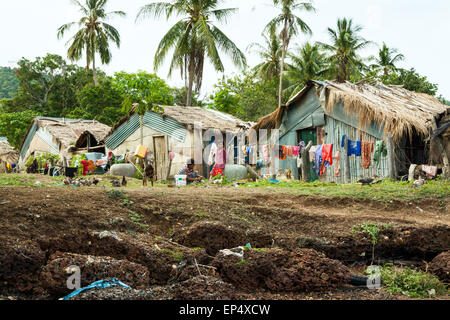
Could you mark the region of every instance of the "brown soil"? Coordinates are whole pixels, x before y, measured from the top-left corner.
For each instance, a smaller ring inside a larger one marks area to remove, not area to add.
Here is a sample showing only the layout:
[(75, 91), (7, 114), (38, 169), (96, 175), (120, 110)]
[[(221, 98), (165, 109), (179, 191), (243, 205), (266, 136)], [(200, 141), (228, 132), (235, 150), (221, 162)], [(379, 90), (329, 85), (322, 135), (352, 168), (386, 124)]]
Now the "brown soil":
[[(135, 296), (173, 297), (164, 293), (168, 285), (176, 285), (197, 278), (199, 269), (202, 275), (233, 284), (250, 299), (326, 298), (335, 296), (344, 299), (357, 297), (378, 299), (387, 297), (354, 289), (344, 289), (329, 269), (344, 274), (345, 267), (324, 257), (339, 260), (348, 266), (355, 262), (367, 263), (371, 257), (371, 242), (360, 235), (352, 235), (351, 226), (367, 222), (393, 224), (393, 228), (383, 232), (375, 248), (375, 256), (379, 259), (405, 259), (430, 261), (442, 252), (450, 250), (450, 218), (448, 210), (450, 197), (440, 201), (429, 199), (413, 202), (382, 202), (320, 197), (306, 197), (273, 190), (269, 188), (253, 189), (210, 187), (122, 189), (128, 196), (128, 201), (108, 198), (108, 189), (94, 187), (72, 188), (60, 187), (54, 188), (2, 187), (0, 191), (7, 203), (0, 206), (0, 296), (36, 298), (43, 297), (58, 286), (64, 276), (53, 261), (59, 259), (68, 264), (70, 261), (82, 264), (87, 255), (95, 257), (109, 257), (101, 263), (107, 269), (108, 261), (115, 261), (125, 272), (121, 278), (143, 268), (148, 271), (148, 288)], [(260, 248), (267, 248), (267, 256), (256, 250), (246, 251), (246, 260), (256, 271), (239, 285), (237, 272), (251, 273), (250, 267), (229, 265), (216, 257), (217, 269), (212, 268), (211, 262), (219, 250), (247, 244)], [(324, 283), (315, 275), (304, 283), (289, 281), (311, 269), (322, 271)], [(93, 269), (86, 274), (85, 282), (98, 280), (114, 274)], [(307, 254), (317, 260), (317, 264), (304, 264), (301, 256)], [(45, 285), (44, 279), (59, 279), (58, 285)], [(142, 283), (136, 278), (131, 278), (134, 290)], [(162, 285), (158, 294), (144, 291)], [(298, 248), (311, 248), (317, 251), (303, 251)], [(270, 277), (261, 279), (269, 271)]]
[(445, 251), (447, 252), (443, 252), (437, 256), (430, 262), (429, 266), (429, 270), (437, 276), (443, 281), (447, 283), (450, 283), (450, 251)]
[(60, 253), (58, 252), (50, 256), (49, 261), (42, 269), (40, 273), (41, 284), (47, 292), (57, 297), (66, 295), (74, 290), (68, 290), (66, 283), (68, 276), (72, 274), (69, 269), (70, 266), (79, 266), (81, 273), (81, 287), (85, 287), (94, 282), (100, 279), (116, 278), (126, 283), (134, 288), (141, 289), (146, 288), (149, 284), (149, 273), (147, 268), (141, 265), (130, 262), (126, 260), (118, 260), (108, 257), (81, 255), (70, 253)]
[(292, 251), (288, 251), (280, 249), (262, 249), (257, 251), (253, 250), (246, 250), (242, 261), (237, 257), (229, 255), (218, 254), (213, 262), (222, 278), (240, 288), (246, 290), (251, 290), (255, 288), (261, 288), (270, 290), (271, 292), (310, 291), (322, 291), (340, 287), (349, 282), (351, 275), (351, 271), (339, 261), (330, 259), (323, 254), (311, 249), (297, 249)]

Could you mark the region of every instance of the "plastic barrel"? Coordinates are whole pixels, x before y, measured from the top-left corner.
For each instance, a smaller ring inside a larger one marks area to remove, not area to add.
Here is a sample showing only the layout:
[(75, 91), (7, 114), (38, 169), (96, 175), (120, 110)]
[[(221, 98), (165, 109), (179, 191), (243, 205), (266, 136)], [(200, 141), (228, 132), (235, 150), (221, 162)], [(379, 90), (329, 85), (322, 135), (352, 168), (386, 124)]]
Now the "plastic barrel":
[(227, 178), (229, 180), (239, 180), (246, 179), (247, 177), (248, 172), (246, 167), (242, 165), (236, 165), (232, 164), (234, 165), (226, 165), (225, 167), (224, 174)]

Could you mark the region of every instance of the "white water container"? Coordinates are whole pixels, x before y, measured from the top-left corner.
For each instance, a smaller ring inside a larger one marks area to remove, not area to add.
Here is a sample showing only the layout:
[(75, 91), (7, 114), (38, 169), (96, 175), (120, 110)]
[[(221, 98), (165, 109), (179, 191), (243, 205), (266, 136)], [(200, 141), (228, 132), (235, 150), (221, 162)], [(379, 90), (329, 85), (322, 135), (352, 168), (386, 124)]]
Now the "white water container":
[(175, 185), (178, 186), (186, 186), (187, 184), (187, 175), (175, 175)]

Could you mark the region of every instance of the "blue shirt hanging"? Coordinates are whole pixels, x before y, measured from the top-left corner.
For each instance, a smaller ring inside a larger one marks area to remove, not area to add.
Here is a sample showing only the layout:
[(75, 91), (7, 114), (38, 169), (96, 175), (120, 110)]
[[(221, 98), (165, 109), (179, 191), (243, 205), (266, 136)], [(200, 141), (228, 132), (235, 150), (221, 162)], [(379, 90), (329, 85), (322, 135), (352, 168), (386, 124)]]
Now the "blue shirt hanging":
[[(348, 156), (350, 156), (353, 154), (356, 156), (361, 156), (361, 141), (355, 141), (348, 139)], [(341, 147), (345, 147), (344, 146), (346, 135), (342, 136)]]
[(322, 145), (319, 145), (315, 151), (315, 165), (313, 168), (315, 171), (318, 176), (320, 172), (320, 168), (322, 161)]

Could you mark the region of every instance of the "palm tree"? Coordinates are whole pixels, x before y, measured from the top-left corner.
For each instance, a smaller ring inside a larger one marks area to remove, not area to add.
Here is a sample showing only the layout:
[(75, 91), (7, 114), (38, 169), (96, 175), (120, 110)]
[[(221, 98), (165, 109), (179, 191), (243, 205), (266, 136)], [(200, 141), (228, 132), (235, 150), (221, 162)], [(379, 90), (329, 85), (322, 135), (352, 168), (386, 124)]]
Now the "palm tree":
[(263, 80), (271, 81), (275, 78), (279, 78), (280, 74), (281, 54), (281, 41), (279, 37), (272, 31), (268, 37), (264, 35), (263, 36), (265, 40), (265, 46), (255, 43), (250, 44), (247, 50), (249, 51), (253, 51), (258, 54), (263, 61), (259, 64), (253, 68), (256, 75)]
[(353, 25), (353, 20), (344, 18), (337, 21), (337, 29), (335, 30), (328, 27), (328, 33), (330, 37), (332, 44), (327, 44), (319, 42), (320, 46), (332, 54), (329, 58), (333, 68), (335, 77), (338, 82), (343, 82), (350, 79), (351, 75), (357, 73), (364, 68), (363, 59), (358, 55), (358, 51), (368, 46), (373, 42), (367, 41), (358, 34), (362, 29), (362, 27), (358, 25)]
[(233, 8), (223, 9), (218, 9), (219, 4), (224, 0), (173, 0), (169, 2), (157, 2), (143, 6), (138, 13), (136, 20), (148, 17), (159, 18), (163, 13), (167, 19), (173, 16), (183, 16), (162, 38), (155, 54), (154, 63), (155, 72), (160, 68), (169, 52), (173, 49), (172, 59), (169, 71), (169, 77), (175, 68), (179, 68), (186, 82), (187, 93), (186, 98), (186, 105), (190, 107), (194, 83), (196, 93), (200, 90), (202, 83), (204, 62), (206, 56), (210, 60), (215, 69), (220, 72), (224, 72), (224, 66), (219, 54), (219, 50), (229, 55), (236, 66), (241, 67), (246, 66), (246, 60), (244, 55), (230, 39), (219, 29), (213, 23), (213, 18), (219, 22), (226, 22), (229, 16), (238, 10)]
[(288, 57), (290, 61), (287, 65), (286, 77), (289, 85), (284, 91), (291, 96), (301, 90), (309, 80), (322, 80), (329, 70), (326, 54), (320, 51), (319, 45), (306, 42), (304, 46), (297, 48), (295, 53), (289, 53)]
[(379, 52), (378, 57), (374, 58), (375, 62), (371, 67), (375, 69), (379, 69), (383, 70), (383, 73), (386, 78), (389, 74), (389, 70), (397, 70), (395, 64), (400, 61), (404, 60), (404, 54), (397, 54), (397, 49), (387, 47), (387, 46), (383, 41), (383, 45)]
[(104, 21), (114, 16), (127, 16), (123, 11), (118, 11), (106, 12), (105, 8), (108, 0), (86, 0), (84, 5), (77, 0), (72, 0), (73, 4), (78, 6), (83, 16), (78, 22), (73, 22), (62, 25), (58, 30), (57, 36), (59, 40), (64, 37), (65, 32), (77, 24), (79, 29), (69, 41), (68, 58), (73, 61), (77, 61), (81, 59), (83, 52), (85, 52), (87, 65), (86, 69), (89, 73), (89, 67), (92, 60), (94, 83), (98, 85), (95, 61), (95, 54), (99, 53), (102, 64), (108, 64), (111, 60), (112, 56), (109, 46), (109, 40), (116, 44), (119, 49), (120, 45), (120, 33), (112, 26)]
[(283, 76), (284, 68), (284, 62), (287, 50), (292, 37), (298, 35), (300, 31), (303, 33), (310, 35), (312, 32), (308, 25), (299, 17), (294, 14), (294, 10), (316, 11), (311, 2), (300, 2), (297, 0), (273, 0), (274, 5), (276, 6), (280, 5), (282, 12), (270, 21), (266, 27), (266, 30), (275, 31), (278, 27), (282, 27), (280, 35), (282, 42), (282, 51), (280, 73), (279, 93), (278, 106), (281, 107), (282, 101)]

